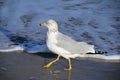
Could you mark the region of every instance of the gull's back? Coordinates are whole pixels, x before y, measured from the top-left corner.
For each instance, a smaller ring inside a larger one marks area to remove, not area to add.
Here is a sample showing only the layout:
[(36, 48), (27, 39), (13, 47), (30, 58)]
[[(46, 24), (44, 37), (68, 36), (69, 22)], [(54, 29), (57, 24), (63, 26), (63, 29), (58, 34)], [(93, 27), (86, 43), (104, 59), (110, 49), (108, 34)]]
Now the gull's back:
[(68, 51), (72, 54), (84, 54), (90, 52), (96, 52), (94, 50), (94, 46), (92, 45), (90, 45), (84, 42), (78, 42), (67, 36), (61, 33), (58, 33), (57, 37), (56, 35), (57, 42), (56, 46), (60, 47)]

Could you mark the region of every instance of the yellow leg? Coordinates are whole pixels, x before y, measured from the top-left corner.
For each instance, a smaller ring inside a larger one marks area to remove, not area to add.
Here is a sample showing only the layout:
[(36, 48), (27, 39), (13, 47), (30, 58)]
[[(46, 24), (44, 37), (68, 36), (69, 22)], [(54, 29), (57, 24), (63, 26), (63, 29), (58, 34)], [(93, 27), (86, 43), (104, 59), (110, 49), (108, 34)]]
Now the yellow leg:
[(56, 59), (50, 62), (46, 65), (45, 64), (44, 68), (48, 68), (54, 63), (59, 60), (60, 56), (59, 55)]
[(68, 60), (69, 68), (65, 69), (66, 70), (72, 71), (70, 70), (72, 70), (71, 59), (69, 57)]

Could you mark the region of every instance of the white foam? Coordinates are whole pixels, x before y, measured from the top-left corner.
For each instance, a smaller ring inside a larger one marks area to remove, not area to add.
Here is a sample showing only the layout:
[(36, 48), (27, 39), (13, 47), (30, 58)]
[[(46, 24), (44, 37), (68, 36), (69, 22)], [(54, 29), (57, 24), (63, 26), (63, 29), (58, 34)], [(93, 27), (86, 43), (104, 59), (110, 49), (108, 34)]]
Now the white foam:
[(20, 46), (15, 46), (11, 48), (7, 49), (0, 49), (0, 52), (7, 52), (20, 51), (24, 51), (24, 47), (19, 45)]
[(120, 55), (107, 55), (95, 54), (85, 54), (87, 55), (83, 55), (79, 56), (81, 57), (94, 58), (106, 60), (120, 60)]
[(26, 51), (26, 52), (31, 53), (35, 53), (46, 52), (50, 52), (47, 47), (46, 45), (38, 45), (34, 46), (32, 48), (28, 48)]
[(46, 52), (50, 52), (47, 47), (46, 45), (35, 45), (32, 47), (30, 47), (30, 48), (23, 45), (15, 45), (17, 46), (13, 46), (6, 49), (0, 49), (0, 52), (11, 52), (20, 51), (24, 51), (28, 53), (35, 53)]

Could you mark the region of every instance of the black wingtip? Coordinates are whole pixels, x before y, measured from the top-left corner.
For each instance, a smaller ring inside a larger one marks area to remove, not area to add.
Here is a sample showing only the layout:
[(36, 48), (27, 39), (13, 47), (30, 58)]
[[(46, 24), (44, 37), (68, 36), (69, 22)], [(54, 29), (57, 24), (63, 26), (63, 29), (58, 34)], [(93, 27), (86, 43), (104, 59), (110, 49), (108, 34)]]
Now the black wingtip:
[(107, 54), (107, 52), (103, 51), (95, 51), (96, 54)]
[(107, 52), (105, 51), (95, 51), (95, 53), (86, 53), (89, 54), (107, 54)]

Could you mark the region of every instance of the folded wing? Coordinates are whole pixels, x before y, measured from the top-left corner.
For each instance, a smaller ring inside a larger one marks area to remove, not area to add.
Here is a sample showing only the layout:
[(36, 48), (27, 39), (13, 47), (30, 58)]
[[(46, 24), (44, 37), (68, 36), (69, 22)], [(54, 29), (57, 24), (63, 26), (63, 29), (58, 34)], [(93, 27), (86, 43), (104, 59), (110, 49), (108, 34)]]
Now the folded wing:
[(59, 33), (56, 38), (57, 39), (57, 43), (56, 46), (57, 46), (64, 49), (68, 51), (72, 54), (84, 54), (89, 52), (93, 52), (94, 53), (95, 52), (94, 47), (94, 45), (91, 45), (84, 42), (78, 42), (67, 36), (61, 33)]

